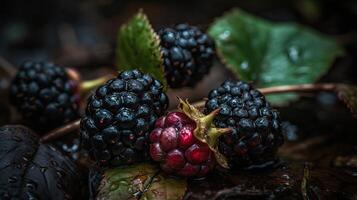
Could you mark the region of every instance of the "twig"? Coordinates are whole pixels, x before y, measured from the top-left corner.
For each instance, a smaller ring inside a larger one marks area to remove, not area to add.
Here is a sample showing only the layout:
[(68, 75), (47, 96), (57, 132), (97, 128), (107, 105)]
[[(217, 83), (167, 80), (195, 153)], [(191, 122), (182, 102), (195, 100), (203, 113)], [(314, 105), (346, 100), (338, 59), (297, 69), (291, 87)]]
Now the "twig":
[(80, 119), (77, 120), (72, 122), (71, 122), (61, 127), (56, 129), (41, 137), (40, 142), (44, 143), (52, 141), (73, 131), (78, 130), (79, 130), (80, 124)]
[[(321, 83), (319, 84), (306, 84), (292, 85), (276, 86), (258, 89), (261, 93), (265, 95), (270, 94), (284, 93), (293, 92), (312, 92), (323, 91), (327, 91), (334, 92), (338, 85), (337, 84), (329, 83)], [(205, 106), (205, 102), (204, 100), (193, 103), (192, 105), (198, 108), (203, 107)]]
[(306, 84), (292, 85), (280, 86), (276, 86), (265, 88), (263, 88), (259, 89), (260, 92), (265, 95), (269, 94), (293, 92), (307, 92), (326, 91), (333, 91), (336, 89), (337, 85), (337, 84), (326, 83), (322, 83), (320, 84)]
[[(328, 91), (333, 91), (337, 88), (337, 84), (323, 83), (320, 84), (305, 84), (295, 85), (281, 86), (277, 86), (266, 88), (262, 88), (258, 90), (260, 90), (262, 94), (266, 95), (267, 94), (279, 93), (292, 92), (305, 92)], [(41, 138), (42, 143), (43, 142), (47, 142), (67, 134), (68, 133), (72, 131), (80, 129), (79, 128), (79, 120), (76, 121), (68, 124), (60, 128), (54, 130)], [(95, 80), (91, 83), (88, 83), (88, 87), (83, 85), (81, 87), (89, 88), (89, 86), (93, 87), (93, 85), (97, 85), (99, 81), (102, 82), (108, 79), (109, 77), (110, 76), (105, 76), (105, 77)], [(205, 101), (199, 101), (192, 104), (192, 105), (198, 108), (204, 107), (205, 103)]]

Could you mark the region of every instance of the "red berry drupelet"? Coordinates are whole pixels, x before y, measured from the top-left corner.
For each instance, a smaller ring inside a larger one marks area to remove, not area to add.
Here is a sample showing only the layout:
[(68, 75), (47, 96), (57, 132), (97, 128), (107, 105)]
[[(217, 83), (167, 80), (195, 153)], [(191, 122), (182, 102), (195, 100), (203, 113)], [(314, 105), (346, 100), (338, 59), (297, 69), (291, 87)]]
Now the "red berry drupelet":
[(122, 71), (116, 78), (110, 80), (105, 84), (99, 87), (93, 95), (89, 98), (85, 115), (81, 121), (81, 136), (84, 147), (88, 150), (91, 157), (103, 166), (114, 166), (130, 164), (148, 159), (148, 134), (152, 129), (157, 119), (162, 116), (168, 107), (168, 99), (166, 95), (163, 91), (163, 85), (157, 80), (148, 74), (144, 74), (137, 70)]
[(213, 123), (218, 127), (231, 127), (232, 133), (220, 137), (219, 144), (219, 151), (228, 158), (230, 167), (255, 168), (263, 167), (269, 164), (273, 164), (276, 157), (277, 148), (283, 144), (283, 135), (281, 131), (281, 123), (279, 113), (274, 109), (270, 105), (262, 94), (258, 90), (254, 89), (251, 85), (244, 82), (230, 81), (225, 81), (221, 86), (211, 91), (206, 102), (205, 111), (207, 113), (219, 108), (220, 111)]
[(168, 83), (171, 88), (178, 88), (186, 86), (193, 87), (196, 83), (202, 79), (204, 75), (208, 73), (212, 65), (215, 52), (214, 42), (196, 26), (190, 26), (187, 24), (180, 24), (173, 27), (160, 29), (158, 33), (160, 37), (161, 45), (161, 49), (164, 61), (164, 71)]
[(63, 124), (71, 121), (79, 117), (79, 102), (80, 98), (79, 93), (79, 83), (75, 80), (71, 79), (65, 68), (46, 62), (25, 62), (19, 69), (10, 87), (10, 102), (15, 106), (22, 116), (27, 125), (39, 131), (46, 131), (57, 127)]
[(214, 168), (216, 161), (223, 166), (228, 167), (224, 157), (216, 150), (218, 136), (222, 134), (230, 131), (230, 129), (218, 129), (211, 125), (214, 117), (217, 114), (218, 110), (217, 110), (206, 116), (205, 116), (192, 106), (186, 103), (181, 100), (180, 105), (181, 112), (172, 112), (158, 119), (155, 124), (155, 128), (150, 135), (150, 152), (151, 158), (155, 161), (160, 162), (162, 168), (165, 172), (187, 177), (201, 177), (205, 175)]

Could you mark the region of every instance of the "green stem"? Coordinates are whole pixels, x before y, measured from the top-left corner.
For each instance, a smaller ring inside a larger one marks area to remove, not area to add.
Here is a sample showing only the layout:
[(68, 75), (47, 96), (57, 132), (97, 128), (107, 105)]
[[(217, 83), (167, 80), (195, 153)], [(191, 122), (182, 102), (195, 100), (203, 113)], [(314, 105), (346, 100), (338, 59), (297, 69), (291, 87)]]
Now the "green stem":
[(94, 89), (105, 83), (107, 81), (114, 77), (113, 75), (107, 75), (96, 79), (83, 81), (81, 82), (80, 87), (81, 94), (85, 94)]

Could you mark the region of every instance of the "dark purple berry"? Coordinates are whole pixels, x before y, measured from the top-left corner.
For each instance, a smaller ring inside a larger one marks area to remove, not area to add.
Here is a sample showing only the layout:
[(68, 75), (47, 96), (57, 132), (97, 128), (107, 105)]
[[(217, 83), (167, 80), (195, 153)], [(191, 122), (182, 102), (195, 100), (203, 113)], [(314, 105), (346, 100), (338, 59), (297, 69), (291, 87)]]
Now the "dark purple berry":
[(163, 85), (148, 74), (143, 74), (137, 70), (121, 72), (118, 77), (108, 81), (107, 83), (98, 88), (96, 92), (89, 98), (86, 110), (86, 115), (82, 118), (81, 125), (81, 136), (84, 147), (88, 150), (91, 157), (102, 165), (109, 166), (114, 166), (133, 163), (148, 159), (148, 140), (147, 136), (154, 125), (155, 121), (159, 116), (163, 115), (168, 106), (168, 99), (163, 90)]

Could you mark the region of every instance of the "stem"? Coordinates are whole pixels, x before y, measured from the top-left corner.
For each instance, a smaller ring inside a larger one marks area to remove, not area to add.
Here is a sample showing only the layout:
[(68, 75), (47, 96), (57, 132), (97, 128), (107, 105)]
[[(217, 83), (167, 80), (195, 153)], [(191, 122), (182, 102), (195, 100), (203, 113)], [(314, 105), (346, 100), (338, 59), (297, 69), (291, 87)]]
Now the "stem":
[(84, 94), (99, 86), (103, 84), (107, 81), (113, 78), (115, 76), (113, 75), (107, 75), (96, 79), (90, 80), (85, 81), (81, 82), (80, 86), (80, 90), (82, 94)]
[(77, 120), (72, 122), (71, 122), (63, 126), (56, 129), (41, 137), (40, 140), (41, 143), (46, 143), (54, 140), (58, 138), (68, 134), (69, 133), (74, 131), (79, 130), (80, 126), (80, 119)]
[[(320, 83), (318, 84), (303, 84), (295, 85), (277, 86), (265, 88), (258, 89), (263, 95), (279, 93), (296, 92), (308, 92), (327, 91), (331, 92), (335, 90), (338, 84), (328, 83)], [(79, 130), (80, 120), (77, 120), (52, 131), (41, 138), (40, 142), (48, 142), (58, 138), (67, 134), (75, 130)], [(109, 79), (109, 75), (101, 78), (87, 82), (82, 83), (81, 88), (87, 88), (85, 90), (98, 86), (100, 82), (103, 83)], [(204, 107), (206, 101), (202, 100), (204, 101), (199, 101), (191, 105), (197, 108)]]
[[(320, 83), (318, 84), (306, 84), (290, 85), (276, 86), (258, 89), (261, 93), (265, 95), (272, 94), (284, 93), (293, 92), (311, 92), (326, 91), (331, 92), (335, 91), (336, 88), (338, 84), (328, 83)], [(200, 108), (205, 106), (205, 102), (204, 100), (193, 103), (192, 105), (197, 108)]]
[(78, 71), (72, 68), (66, 68), (67, 73), (71, 80), (73, 80), (79, 83), (79, 88), (80, 92), (82, 95), (103, 84), (110, 79), (111, 79), (115, 76), (113, 74), (109, 74), (95, 79), (89, 80), (81, 80), (81, 77)]
[(279, 86), (275, 86), (266, 88), (262, 88), (258, 90), (264, 95), (278, 93), (297, 92), (307, 92), (326, 91), (333, 91), (336, 89), (337, 85), (338, 84), (326, 83), (322, 83), (318, 84), (307, 84), (291, 85)]

